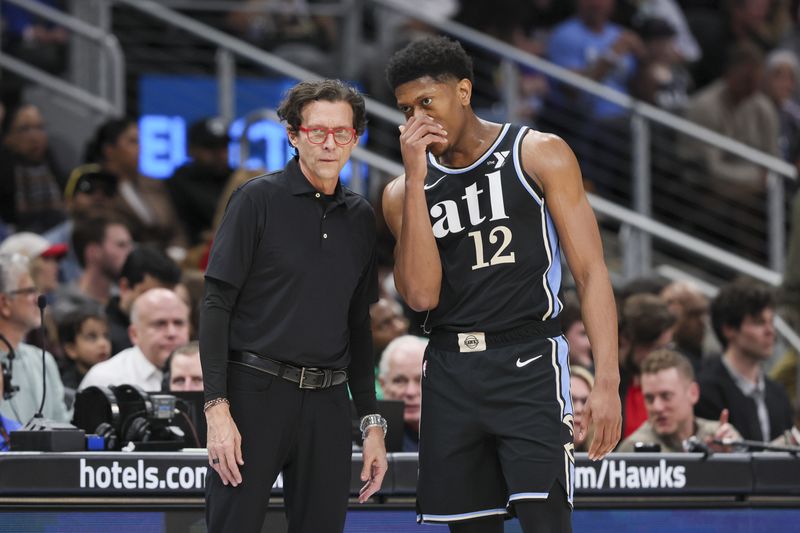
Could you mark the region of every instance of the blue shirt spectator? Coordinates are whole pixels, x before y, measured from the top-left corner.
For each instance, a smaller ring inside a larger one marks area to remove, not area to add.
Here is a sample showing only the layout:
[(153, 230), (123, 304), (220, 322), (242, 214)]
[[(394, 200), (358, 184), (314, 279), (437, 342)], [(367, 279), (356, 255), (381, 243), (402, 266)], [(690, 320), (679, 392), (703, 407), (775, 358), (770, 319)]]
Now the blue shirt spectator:
[[(636, 61), (632, 53), (619, 54), (613, 49), (616, 42), (627, 33), (623, 28), (613, 23), (606, 23), (596, 30), (589, 27), (579, 17), (574, 17), (557, 26), (550, 37), (547, 55), (551, 61), (561, 66), (593, 77), (587, 72), (602, 61), (608, 63), (603, 76), (595, 81), (628, 94), (628, 83), (635, 71)], [(570, 95), (563, 91), (554, 91), (551, 96), (554, 103), (562, 107), (574, 107), (576, 103), (592, 119), (611, 119), (623, 113), (623, 109), (615, 104), (594, 96), (583, 94), (578, 95), (575, 101), (570, 101)]]

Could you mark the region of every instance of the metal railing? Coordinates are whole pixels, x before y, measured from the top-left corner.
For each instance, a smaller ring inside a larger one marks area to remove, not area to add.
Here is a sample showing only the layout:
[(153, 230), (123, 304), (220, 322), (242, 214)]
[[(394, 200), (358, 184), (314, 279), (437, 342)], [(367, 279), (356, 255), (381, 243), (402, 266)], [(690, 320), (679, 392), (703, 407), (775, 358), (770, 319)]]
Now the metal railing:
[[(631, 171), (634, 209), (640, 214), (649, 215), (652, 207), (650, 163), (647, 158), (650, 151), (649, 143), (652, 124), (657, 124), (713, 146), (768, 170), (767, 191), (768, 263), (776, 271), (783, 271), (785, 259), (785, 202), (784, 179), (797, 180), (797, 169), (785, 161), (646, 103), (554, 64), (459, 23), (434, 17), (421, 10), (417, 10), (397, 0), (369, 0), (372, 4), (404, 15), (498, 56), (504, 66), (503, 73), (509, 72), (506, 63), (522, 65), (584, 92), (615, 104), (629, 111), (631, 115), (632, 147)], [(628, 275), (641, 275), (650, 270), (651, 253), (649, 239), (640, 234), (631, 239), (638, 245), (626, 247)], [(505, 89), (502, 93), (507, 110), (517, 109), (515, 92)]]
[[(257, 65), (264, 67), (287, 77), (299, 80), (314, 80), (323, 79), (320, 75), (301, 67), (278, 56), (262, 50), (201, 22), (165, 7), (151, 0), (113, 0), (119, 4), (123, 4), (189, 33), (199, 39), (215, 45), (218, 49), (216, 70), (219, 90), (219, 113), (229, 113), (235, 110), (235, 96), (233, 92), (233, 81), (235, 77), (235, 63), (232, 56), (248, 60)], [(399, 124), (404, 121), (403, 115), (397, 110), (370, 98), (365, 98), (367, 113), (391, 123)]]
[(125, 112), (125, 61), (119, 42), (115, 36), (68, 14), (32, 0), (0, 0), (0, 5), (4, 2), (13, 4), (95, 43), (105, 52), (98, 66), (99, 94), (95, 95), (44, 71), (26, 64), (0, 51), (0, 65), (22, 77), (53, 90), (91, 109), (107, 115), (123, 116)]

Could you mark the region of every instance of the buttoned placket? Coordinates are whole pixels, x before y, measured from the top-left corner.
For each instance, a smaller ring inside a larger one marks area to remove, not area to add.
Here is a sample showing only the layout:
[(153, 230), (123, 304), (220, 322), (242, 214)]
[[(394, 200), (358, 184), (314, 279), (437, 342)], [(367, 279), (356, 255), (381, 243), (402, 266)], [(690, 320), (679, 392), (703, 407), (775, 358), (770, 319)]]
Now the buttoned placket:
[(318, 192), (314, 193), (315, 198), (319, 200), (322, 207), (322, 215), (320, 219), (320, 243), (324, 246), (329, 242), (332, 236), (329, 231), (327, 222), (328, 216), (338, 205), (337, 203), (325, 198)]

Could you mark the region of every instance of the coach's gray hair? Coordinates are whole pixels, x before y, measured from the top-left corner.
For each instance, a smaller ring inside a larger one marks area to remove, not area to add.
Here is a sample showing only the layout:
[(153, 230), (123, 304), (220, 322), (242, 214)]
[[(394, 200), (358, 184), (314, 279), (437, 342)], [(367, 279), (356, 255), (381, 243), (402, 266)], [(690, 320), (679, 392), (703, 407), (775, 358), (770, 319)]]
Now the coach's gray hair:
[(428, 343), (428, 339), (412, 335), (402, 335), (392, 340), (386, 347), (382, 353), (379, 368), (379, 377), (384, 377), (389, 373), (391, 361), (396, 353), (405, 348), (413, 349), (418, 348), (424, 352)]
[(0, 254), (0, 292), (9, 292), (18, 289), (20, 278), (25, 274), (30, 274), (30, 262), (28, 258), (20, 254), (15, 253), (13, 254)]

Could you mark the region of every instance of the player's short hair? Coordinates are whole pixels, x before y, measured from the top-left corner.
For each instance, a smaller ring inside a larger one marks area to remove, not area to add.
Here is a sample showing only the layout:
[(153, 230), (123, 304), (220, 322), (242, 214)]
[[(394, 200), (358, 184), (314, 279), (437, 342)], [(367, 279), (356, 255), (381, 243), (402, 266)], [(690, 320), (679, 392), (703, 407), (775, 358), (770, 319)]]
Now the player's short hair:
[(400, 85), (410, 81), (425, 77), (430, 77), (437, 81), (468, 79), (472, 82), (474, 78), (472, 61), (459, 42), (445, 37), (438, 36), (415, 41), (398, 51), (390, 58), (386, 71), (387, 82), (393, 91)]
[(314, 101), (345, 102), (351, 105), (353, 112), (353, 127), (358, 135), (362, 134), (366, 127), (366, 112), (364, 99), (357, 89), (337, 79), (325, 79), (317, 81), (304, 81), (297, 84), (288, 91), (277, 109), (277, 113), (280, 119), (285, 122), (292, 132), (297, 132), (302, 124), (302, 112), (305, 106)]
[(681, 375), (685, 377), (690, 381), (695, 381), (695, 373), (691, 362), (683, 355), (673, 350), (667, 349), (658, 349), (647, 355), (640, 366), (642, 374), (656, 374), (663, 370), (667, 370), (671, 368), (676, 368)]
[(711, 304), (711, 317), (713, 330), (723, 347), (727, 349), (727, 340), (723, 334), (723, 327), (728, 326), (738, 330), (746, 316), (755, 317), (768, 308), (775, 308), (775, 299), (773, 290), (763, 284), (756, 281), (744, 278), (740, 278), (722, 288)]

